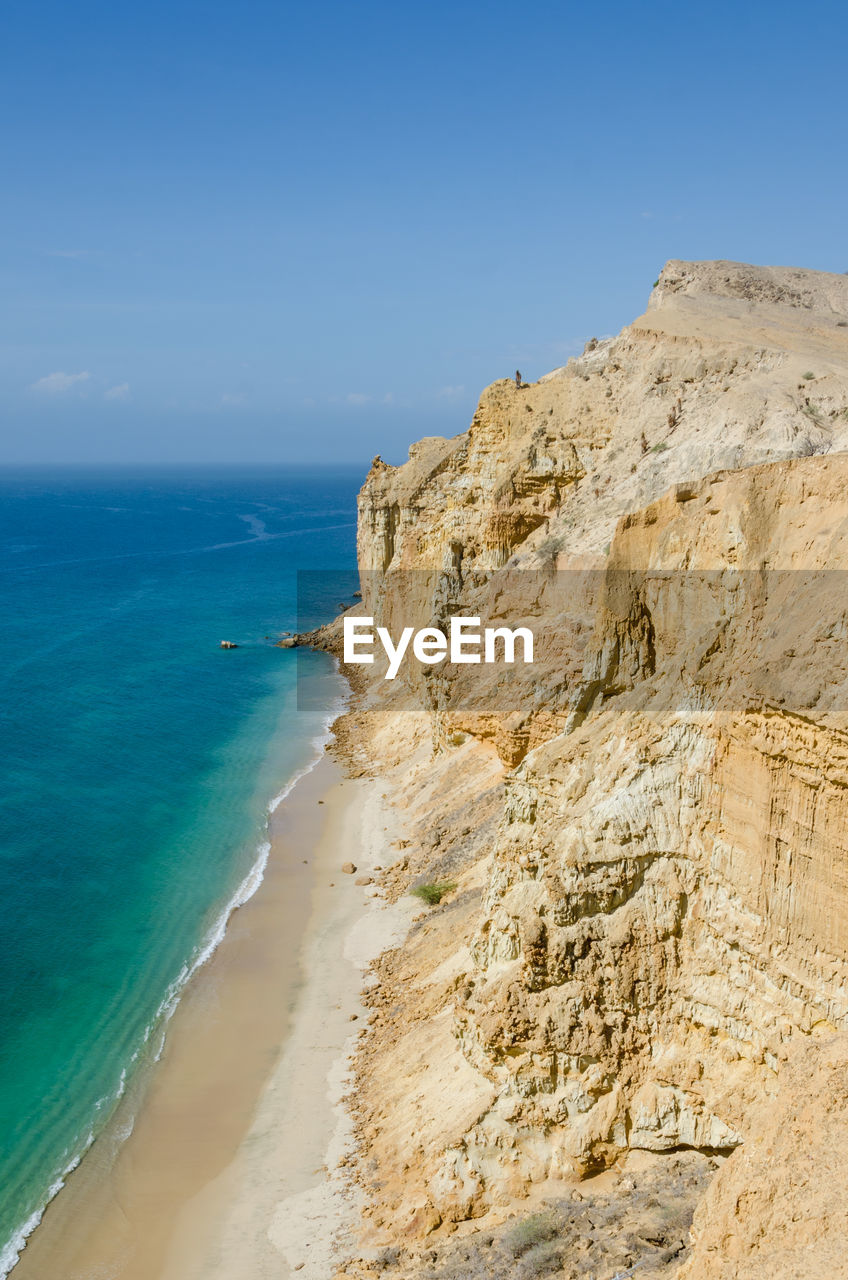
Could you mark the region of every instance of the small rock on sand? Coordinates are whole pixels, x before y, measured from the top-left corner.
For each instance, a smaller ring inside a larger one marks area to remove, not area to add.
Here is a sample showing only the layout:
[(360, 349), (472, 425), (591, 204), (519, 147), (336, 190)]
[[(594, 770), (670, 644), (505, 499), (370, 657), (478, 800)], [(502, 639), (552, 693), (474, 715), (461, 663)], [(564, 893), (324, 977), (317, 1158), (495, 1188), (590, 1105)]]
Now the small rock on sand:
[(341, 869), (343, 873), (348, 874), (355, 874), (357, 870), (356, 865), (351, 862), (347, 862), (342, 865)]
[(373, 883), (373, 878), (369, 876), (359, 876), (355, 881), (356, 886), (365, 886), (369, 885)]

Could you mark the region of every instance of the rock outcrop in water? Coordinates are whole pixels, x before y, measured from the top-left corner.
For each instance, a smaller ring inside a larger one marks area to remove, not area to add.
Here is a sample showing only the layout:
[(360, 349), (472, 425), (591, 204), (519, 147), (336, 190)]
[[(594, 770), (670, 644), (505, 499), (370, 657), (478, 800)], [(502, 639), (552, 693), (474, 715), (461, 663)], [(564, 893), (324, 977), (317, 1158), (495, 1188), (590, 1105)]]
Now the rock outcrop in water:
[[(387, 881), (391, 891), (446, 878), (458, 886), (377, 969), (372, 1030), (362, 1049), (358, 1098), (363, 1178), (375, 1190), (372, 1237), (404, 1246), (474, 1217), (496, 1216), (612, 1165), (628, 1152), (669, 1153), (687, 1147), (726, 1162), (697, 1214), (686, 1277), (822, 1275), (844, 1216), (827, 1178), (844, 1179), (834, 1153), (848, 1126), (843, 1109), (802, 1097), (805, 1078), (842, 1090), (848, 1013), (848, 277), (799, 270), (669, 262), (643, 316), (614, 339), (589, 343), (583, 356), (529, 386), (504, 379), (486, 390), (465, 435), (419, 442), (399, 469), (375, 460), (360, 497), (358, 543), (364, 611), (392, 627), (438, 625), (451, 612), (530, 622), (542, 640), (534, 668), (407, 668), (405, 683), (365, 685), (355, 720), (339, 727), (361, 764), (401, 782), (410, 841)], [(804, 1241), (804, 1267), (787, 1238), (769, 1252), (775, 1204), (785, 1205)], [(780, 1140), (768, 1135), (768, 1114), (787, 1117)], [(822, 1151), (821, 1174), (801, 1153), (805, 1142)]]

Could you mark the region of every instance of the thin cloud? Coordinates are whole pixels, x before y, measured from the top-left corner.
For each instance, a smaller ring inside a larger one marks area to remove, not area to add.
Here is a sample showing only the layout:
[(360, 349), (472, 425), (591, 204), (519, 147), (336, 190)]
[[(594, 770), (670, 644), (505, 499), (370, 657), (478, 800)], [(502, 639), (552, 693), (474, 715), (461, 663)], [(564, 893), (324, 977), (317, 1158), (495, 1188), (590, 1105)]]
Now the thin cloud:
[(111, 400), (124, 400), (128, 397), (130, 388), (129, 383), (125, 382), (107, 389), (104, 393), (104, 399)]
[(448, 385), (439, 389), (437, 393), (437, 398), (456, 399), (463, 395), (465, 391), (465, 385)]
[(31, 389), (50, 394), (60, 394), (89, 379), (91, 375), (88, 371), (70, 374), (65, 372), (58, 371), (45, 376), (31, 385)]
[(390, 390), (381, 395), (378, 393), (372, 394), (368, 394), (356, 392), (348, 392), (344, 398), (344, 403), (354, 407), (360, 407), (371, 404), (378, 405), (390, 405), (394, 403), (394, 395)]
[(228, 406), (237, 406), (245, 404), (248, 399), (247, 393), (224, 393), (221, 397), (221, 403)]

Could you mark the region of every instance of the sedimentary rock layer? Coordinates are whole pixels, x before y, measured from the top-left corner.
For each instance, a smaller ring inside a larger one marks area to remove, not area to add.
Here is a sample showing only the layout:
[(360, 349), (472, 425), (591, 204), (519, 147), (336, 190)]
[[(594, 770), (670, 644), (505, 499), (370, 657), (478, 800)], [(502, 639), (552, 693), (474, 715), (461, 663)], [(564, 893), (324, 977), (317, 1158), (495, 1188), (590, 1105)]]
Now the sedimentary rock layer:
[[(452, 612), (531, 621), (542, 637), (539, 669), (410, 669), (401, 688), (370, 682), (360, 693), (357, 722), (344, 730), (404, 792), (410, 842), (388, 882), (399, 893), (417, 880), (448, 879), (457, 886), (376, 972), (374, 1029), (364, 1048), (358, 1098), (363, 1178), (376, 1188), (372, 1238), (412, 1240), (445, 1224), (505, 1211), (520, 1198), (599, 1171), (629, 1151), (670, 1152), (685, 1146), (730, 1158), (696, 1228), (696, 1247), (712, 1268), (687, 1275), (760, 1275), (760, 1271), (723, 1270), (720, 1215), (733, 1220), (734, 1168), (779, 1182), (775, 1151), (755, 1136), (757, 1107), (784, 1106), (797, 1130), (815, 1122), (815, 1111), (786, 1100), (805, 1072), (839, 1071), (817, 1048), (848, 1022), (848, 278), (796, 270), (672, 262), (663, 270), (644, 315), (614, 339), (588, 343), (584, 355), (529, 386), (500, 381), (485, 391), (468, 432), (452, 440), (423, 440), (399, 469), (376, 460), (360, 496), (359, 550), (364, 610), (390, 626), (439, 624)], [(736, 1222), (733, 1257), (763, 1246)]]

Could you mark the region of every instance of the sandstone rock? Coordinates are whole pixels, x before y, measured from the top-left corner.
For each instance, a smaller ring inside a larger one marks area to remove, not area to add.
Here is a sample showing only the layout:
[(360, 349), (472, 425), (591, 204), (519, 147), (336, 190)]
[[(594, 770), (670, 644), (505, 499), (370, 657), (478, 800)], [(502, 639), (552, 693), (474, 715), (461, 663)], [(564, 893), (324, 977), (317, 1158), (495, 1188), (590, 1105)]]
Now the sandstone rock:
[(356, 873), (357, 869), (356, 865), (349, 861), (342, 864), (341, 869), (343, 873), (352, 875)]
[(679, 1280), (769, 1280), (774, 1278), (824, 1280), (846, 1273), (845, 1252), (848, 1235), (848, 1202), (845, 1197), (845, 1152), (848, 1141), (848, 1037), (844, 1034), (803, 1046), (787, 1067), (775, 1102), (754, 1104), (746, 1117), (746, 1140), (721, 1169), (695, 1214), (692, 1254), (679, 1273)]
[[(498, 381), (483, 394), (469, 431), (452, 440), (424, 439), (399, 469), (376, 460), (358, 501), (363, 610), (393, 629), (499, 607), (508, 619), (532, 618), (544, 632), (544, 663), (534, 671), (406, 671), (389, 687), (376, 667), (357, 674), (359, 697), (347, 739), (362, 768), (378, 767), (402, 789), (408, 866), (390, 869), (390, 893), (450, 876), (459, 886), (450, 913), (421, 916), (369, 998), (379, 1013), (359, 1064), (360, 1134), (387, 1222), (403, 1223), (406, 1239), (608, 1167), (628, 1151), (730, 1153), (696, 1228), (691, 1277), (807, 1275), (785, 1227), (769, 1263), (770, 1204), (804, 1225), (798, 1240), (840, 1274), (834, 1242), (842, 1231), (838, 1109), (843, 1063), (809, 1037), (848, 1026), (848, 596), (841, 585), (848, 552), (848, 277), (729, 263), (670, 263), (663, 270), (644, 317), (529, 387)], [(785, 1134), (768, 1136), (768, 1115), (786, 1116)]]

